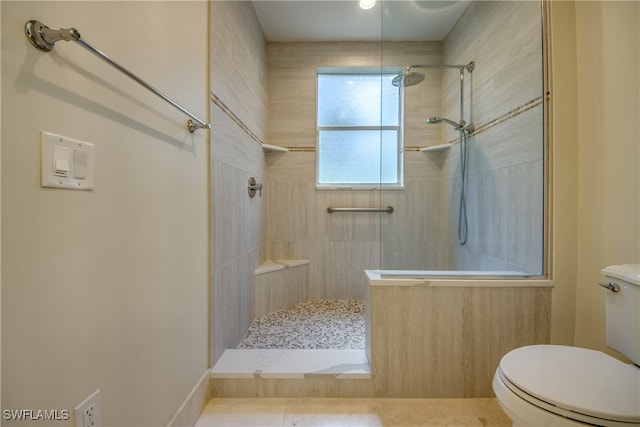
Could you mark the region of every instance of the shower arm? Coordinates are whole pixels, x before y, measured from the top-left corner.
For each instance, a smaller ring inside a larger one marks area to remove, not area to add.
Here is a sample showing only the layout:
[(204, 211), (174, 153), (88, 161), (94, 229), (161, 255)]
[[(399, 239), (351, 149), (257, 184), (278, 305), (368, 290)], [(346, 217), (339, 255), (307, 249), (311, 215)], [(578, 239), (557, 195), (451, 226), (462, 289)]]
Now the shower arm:
[(472, 61), (467, 64), (461, 65), (438, 64), (422, 65), (410, 65), (406, 68), (409, 70), (413, 68), (432, 69), (442, 68), (457, 69), (465, 70), (470, 73), (474, 70), (476, 62)]
[(198, 129), (210, 129), (211, 125), (200, 119), (157, 89), (113, 60), (105, 54), (88, 43), (82, 38), (78, 30), (74, 28), (54, 30), (35, 20), (29, 20), (25, 26), (25, 33), (32, 45), (42, 52), (48, 52), (52, 50), (56, 42), (61, 41), (75, 41), (90, 52), (120, 71), (147, 89), (191, 118), (187, 123), (188, 130), (192, 133)]

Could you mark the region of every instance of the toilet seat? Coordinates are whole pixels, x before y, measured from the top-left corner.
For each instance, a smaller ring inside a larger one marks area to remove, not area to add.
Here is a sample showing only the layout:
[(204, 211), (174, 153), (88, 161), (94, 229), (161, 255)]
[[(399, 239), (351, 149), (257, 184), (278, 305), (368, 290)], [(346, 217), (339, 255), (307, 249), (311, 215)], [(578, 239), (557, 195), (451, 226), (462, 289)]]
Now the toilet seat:
[(496, 374), (509, 390), (534, 406), (569, 419), (596, 425), (626, 423), (640, 425), (640, 368), (620, 361), (599, 351), (573, 347), (549, 345), (535, 345), (515, 349), (503, 357)]

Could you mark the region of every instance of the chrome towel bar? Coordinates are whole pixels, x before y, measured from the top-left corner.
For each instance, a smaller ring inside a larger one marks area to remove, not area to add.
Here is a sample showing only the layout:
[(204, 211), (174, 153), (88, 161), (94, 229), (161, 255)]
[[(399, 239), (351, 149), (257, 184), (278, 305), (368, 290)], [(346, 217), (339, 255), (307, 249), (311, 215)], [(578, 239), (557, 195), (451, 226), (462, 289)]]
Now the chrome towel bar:
[(342, 207), (344, 208), (338, 207), (328, 207), (327, 210), (328, 213), (343, 212), (383, 212), (391, 214), (394, 210), (393, 206), (389, 206), (385, 208), (379, 207), (381, 208), (354, 208)]
[(188, 130), (192, 133), (198, 129), (210, 129), (211, 125), (200, 119), (190, 112), (172, 100), (166, 95), (110, 58), (105, 54), (82, 39), (80, 33), (75, 28), (65, 29), (53, 30), (36, 20), (29, 20), (25, 25), (25, 32), (28, 39), (34, 47), (44, 52), (48, 52), (52, 50), (56, 42), (61, 40), (68, 41), (75, 41), (89, 51), (138, 83), (191, 118), (187, 123)]

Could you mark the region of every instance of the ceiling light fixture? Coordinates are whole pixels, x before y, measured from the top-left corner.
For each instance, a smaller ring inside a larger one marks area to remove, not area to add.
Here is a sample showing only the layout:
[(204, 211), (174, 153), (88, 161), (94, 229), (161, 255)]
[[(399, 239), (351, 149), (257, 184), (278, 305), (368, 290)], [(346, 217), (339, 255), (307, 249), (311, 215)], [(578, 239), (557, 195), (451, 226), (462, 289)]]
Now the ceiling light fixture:
[(375, 4), (376, 2), (376, 0), (359, 0), (359, 7), (365, 10), (371, 9)]

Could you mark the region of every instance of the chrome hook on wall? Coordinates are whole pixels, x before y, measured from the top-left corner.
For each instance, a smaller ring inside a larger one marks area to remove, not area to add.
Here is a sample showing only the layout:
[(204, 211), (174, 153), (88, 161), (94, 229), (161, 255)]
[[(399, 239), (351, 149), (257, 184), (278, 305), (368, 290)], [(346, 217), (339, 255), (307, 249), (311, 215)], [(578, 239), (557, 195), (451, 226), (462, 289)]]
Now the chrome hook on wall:
[(248, 181), (248, 193), (250, 198), (251, 198), (255, 197), (256, 191), (258, 191), (261, 198), (262, 187), (262, 183), (257, 183), (256, 179), (254, 177), (250, 177)]

